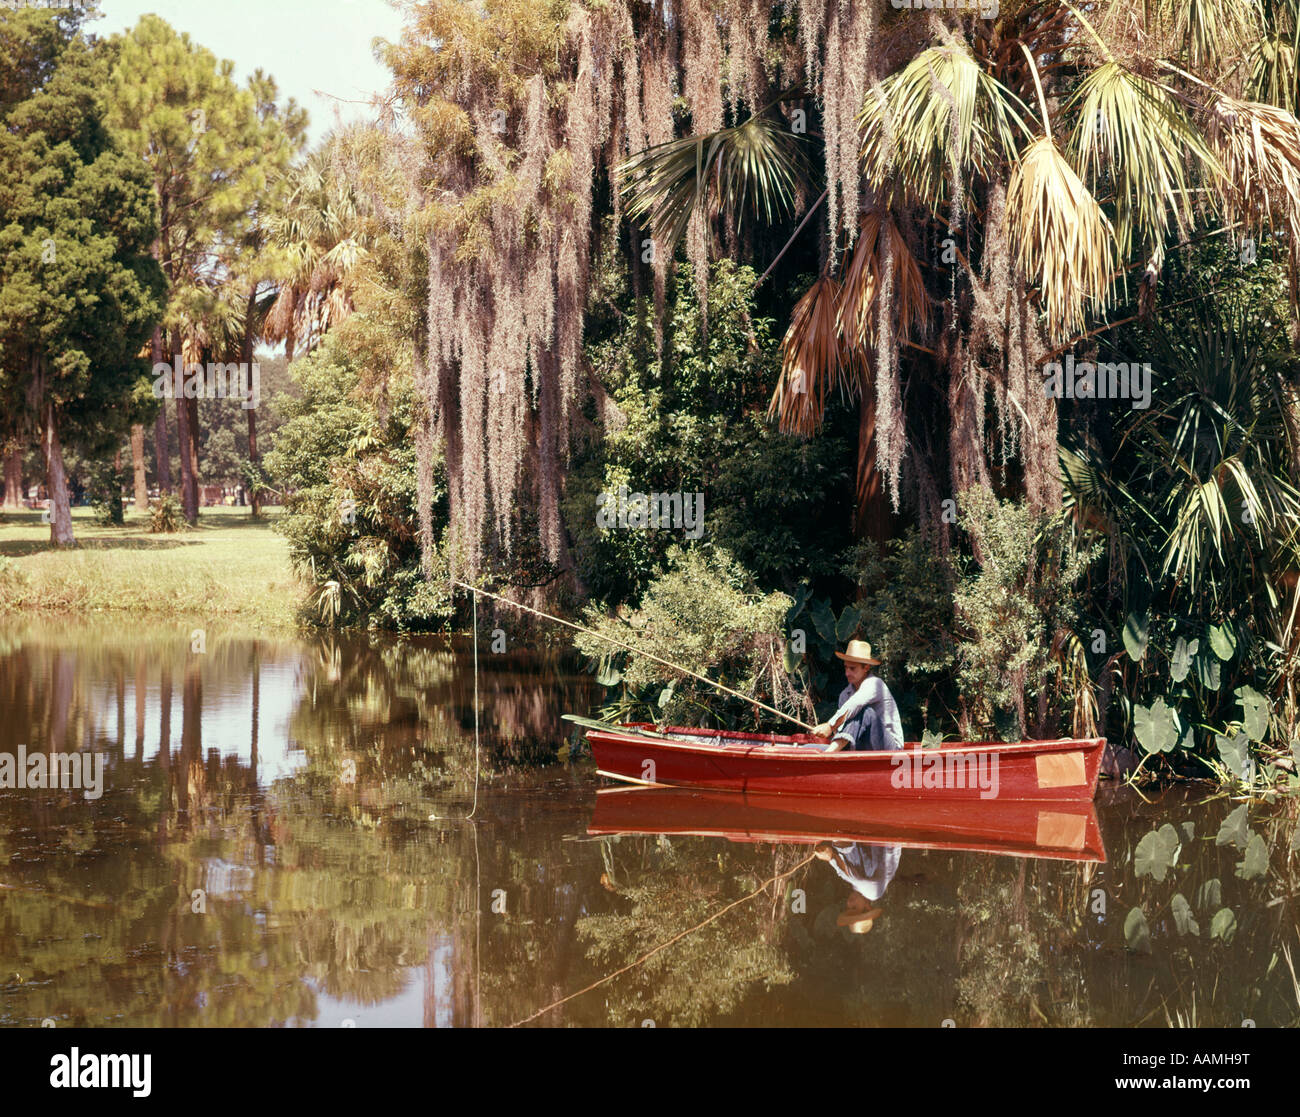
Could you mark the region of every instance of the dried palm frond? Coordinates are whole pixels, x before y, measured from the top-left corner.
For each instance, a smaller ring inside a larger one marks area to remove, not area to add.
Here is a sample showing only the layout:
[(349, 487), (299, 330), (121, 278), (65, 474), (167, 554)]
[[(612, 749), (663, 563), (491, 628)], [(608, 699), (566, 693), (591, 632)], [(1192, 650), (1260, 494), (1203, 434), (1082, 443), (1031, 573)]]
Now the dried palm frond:
[(1258, 237), (1271, 227), (1280, 226), (1287, 231), (1292, 253), (1292, 296), (1295, 300), (1297, 237), (1300, 232), (1300, 122), (1290, 111), (1265, 104), (1238, 100), (1220, 94), (1209, 109), (1206, 132), (1210, 145), (1223, 169), (1217, 193), (1226, 224), (1241, 223), (1245, 231)]
[(875, 341), (873, 313), (882, 284), (886, 258), (891, 261), (893, 314), (896, 334), (902, 340), (913, 338), (926, 321), (929, 300), (920, 269), (892, 216), (885, 216), (882, 229), (881, 210), (873, 210), (863, 217), (854, 253), (844, 273), (837, 326), (847, 345), (854, 349), (869, 351)]
[(1238, 44), (1254, 42), (1260, 37), (1262, 29), (1256, 5), (1238, 0), (1162, 0), (1162, 13), (1195, 73), (1217, 75)]
[(812, 435), (821, 424), (830, 390), (835, 387), (848, 396), (860, 386), (855, 380), (855, 360), (844, 344), (838, 328), (840, 286), (829, 274), (822, 274), (795, 306), (789, 327), (782, 341), (783, 364), (780, 378), (769, 408), (769, 416), (779, 419), (780, 429), (785, 433), (796, 433), (806, 437)]
[(1087, 304), (1104, 304), (1115, 264), (1115, 239), (1113, 227), (1097, 202), (1056, 147), (1049, 134), (1032, 141), (1013, 170), (1007, 197), (1007, 220), (1018, 263), (1031, 282), (1037, 283), (1047, 332), (1056, 341), (1082, 328)]

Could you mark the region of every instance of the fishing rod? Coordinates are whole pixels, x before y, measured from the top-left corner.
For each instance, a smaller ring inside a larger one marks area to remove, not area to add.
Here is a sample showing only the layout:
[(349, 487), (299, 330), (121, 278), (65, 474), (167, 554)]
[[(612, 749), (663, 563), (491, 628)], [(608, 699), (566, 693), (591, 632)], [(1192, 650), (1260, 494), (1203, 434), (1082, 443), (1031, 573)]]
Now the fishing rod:
[(698, 673), (643, 650), (580, 625), (452, 578), (451, 583), (475, 594), (480, 594), (518, 609), (574, 629), (638, 655), (643, 656), (669, 668), (689, 676), (794, 723), (807, 730), (813, 730), (813, 726), (764, 702), (735, 690)]

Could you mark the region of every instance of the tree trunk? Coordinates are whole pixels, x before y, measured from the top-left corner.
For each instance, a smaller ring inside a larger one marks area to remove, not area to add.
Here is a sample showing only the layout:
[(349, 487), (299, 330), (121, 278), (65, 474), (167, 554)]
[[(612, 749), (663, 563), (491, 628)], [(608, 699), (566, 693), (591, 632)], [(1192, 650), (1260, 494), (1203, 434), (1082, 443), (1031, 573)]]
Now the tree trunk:
[(891, 537), (890, 512), (877, 462), (874, 385), (865, 381), (860, 394), (854, 527), (855, 538), (860, 541), (873, 540), (883, 545)]
[[(170, 493), (172, 488), (165, 401), (160, 406), (155, 425), (155, 455), (156, 477), (161, 495)], [(155, 327), (151, 345), (153, 363), (155, 367), (162, 361), (163, 349), (161, 327)]]
[[(198, 517), (197, 482), (195, 474), (194, 460), (191, 454), (190, 421), (190, 412), (184, 394), (184, 385), (186, 377), (182, 375), (182, 392), (175, 401), (178, 435), (178, 444), (181, 472), (181, 497), (184, 516), (190, 524), (196, 524)], [(182, 354), (181, 338), (178, 333), (174, 333), (172, 346), (173, 354)]]
[(15, 447), (4, 457), (4, 489), (3, 508), (20, 508), (24, 497), (22, 471), (22, 448)]
[(58, 547), (75, 545), (71, 521), (68, 487), (61, 446), (59, 441), (54, 405), (48, 401), (45, 406), (44, 428), (42, 442), (46, 468), (46, 485), (50, 500), (51, 543)]
[(198, 515), (196, 491), (194, 484), (192, 461), (189, 454), (189, 420), (186, 400), (182, 397), (175, 400), (181, 474), (181, 497), (184, 516), (189, 523), (196, 524)]
[(131, 428), (131, 447), (134, 476), (134, 506), (136, 511), (147, 511), (148, 503), (148, 491), (144, 451), (144, 429), (142, 424), (133, 424)]
[[(249, 366), (251, 384), (251, 367), (253, 355), (253, 327), (256, 302), (256, 293), (258, 284), (254, 280), (248, 297), (244, 322), (244, 332), (241, 346), (240, 361)], [(255, 470), (258, 464), (256, 407), (246, 409), (249, 444), (249, 458)], [(250, 494), (251, 515), (255, 518), (259, 516), (261, 511), (261, 493), (255, 489)]]
[(199, 426), (198, 398), (185, 400), (189, 420), (188, 429), (188, 448), (190, 460), (191, 480), (193, 491), (193, 499), (196, 515), (200, 504), (199, 488), (200, 484), (200, 474), (198, 448)]

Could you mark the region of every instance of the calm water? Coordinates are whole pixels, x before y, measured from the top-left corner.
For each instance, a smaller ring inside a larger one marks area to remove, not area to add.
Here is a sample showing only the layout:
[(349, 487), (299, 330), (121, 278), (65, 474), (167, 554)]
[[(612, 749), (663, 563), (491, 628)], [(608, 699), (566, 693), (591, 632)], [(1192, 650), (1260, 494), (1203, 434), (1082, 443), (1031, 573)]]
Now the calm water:
[[(190, 625), (117, 623), (11, 623), (0, 627), (0, 753), (106, 753), (102, 796), (29, 788), (0, 790), (0, 1025), (173, 1026), (498, 1026), (513, 1023), (612, 972), (809, 856), (825, 822), (719, 815), (717, 805), (603, 794), (588, 758), (568, 757), (566, 711), (590, 711), (597, 690), (559, 656), (483, 655), (480, 675), (481, 759), (476, 808), (473, 673), (467, 644), (432, 640), (281, 640), (207, 630), (204, 651), (191, 651)], [(889, 841), (839, 850), (879, 914), (865, 935), (838, 926), (855, 889), (819, 859), (621, 976), (538, 1017), (536, 1025), (976, 1025), (1277, 1026), (1300, 1022), (1296, 804), (1239, 804), (1205, 791), (1168, 793), (1154, 803), (1105, 787), (1097, 805), (1105, 863), (979, 851), (1013, 842), (957, 835), (957, 849), (925, 849)]]

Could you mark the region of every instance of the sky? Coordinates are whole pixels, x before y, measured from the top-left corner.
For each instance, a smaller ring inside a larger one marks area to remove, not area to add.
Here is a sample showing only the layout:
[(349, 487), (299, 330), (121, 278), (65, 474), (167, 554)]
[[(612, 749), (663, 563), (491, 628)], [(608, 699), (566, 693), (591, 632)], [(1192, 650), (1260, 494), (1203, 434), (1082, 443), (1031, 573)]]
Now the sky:
[(241, 84), (258, 66), (275, 78), (283, 98), (294, 97), (310, 114), (309, 140), (313, 146), (336, 124), (336, 109), (345, 121), (365, 118), (370, 112), (365, 101), (388, 86), (389, 72), (372, 58), (371, 41), (377, 36), (396, 41), (402, 28), (402, 16), (384, 0), (221, 0), (216, 4), (198, 0), (99, 0), (103, 18), (92, 21), (87, 29), (104, 36), (135, 26), (141, 15), (152, 11), (221, 58), (233, 59)]

